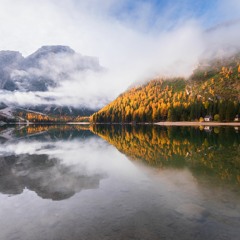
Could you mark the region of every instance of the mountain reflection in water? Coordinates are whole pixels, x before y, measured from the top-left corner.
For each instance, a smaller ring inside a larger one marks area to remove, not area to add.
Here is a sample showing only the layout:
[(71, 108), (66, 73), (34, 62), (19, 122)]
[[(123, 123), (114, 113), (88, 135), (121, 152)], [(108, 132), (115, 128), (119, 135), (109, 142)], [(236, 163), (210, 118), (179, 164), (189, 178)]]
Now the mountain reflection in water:
[(72, 196), (77, 192), (79, 192), (84, 189), (93, 189), (98, 188), (99, 182), (103, 176), (97, 174), (88, 176), (83, 174), (72, 171), (71, 167), (64, 166), (56, 159), (50, 159), (45, 155), (29, 155), (25, 155), (11, 156), (0, 158), (0, 192), (7, 194), (20, 194), (26, 188), (37, 193), (37, 195), (44, 199), (61, 200), (66, 199)]
[[(2, 156), (0, 156), (0, 192), (6, 194), (12, 195), (17, 194), (21, 194), (25, 188), (34, 191), (40, 197), (44, 199), (61, 200), (66, 199), (85, 189), (95, 189), (99, 187), (99, 182), (104, 176), (104, 174), (86, 172), (84, 165), (76, 170), (76, 162), (73, 165), (66, 163), (66, 158), (71, 159), (75, 157), (70, 154), (74, 154), (83, 143), (82, 141), (87, 142), (87, 138), (91, 138), (92, 133), (79, 129), (78, 133), (71, 131), (74, 129), (62, 126), (47, 125), (45, 126), (33, 126), (25, 128), (15, 129), (14, 128), (2, 130), (2, 144), (0, 147), (0, 152)], [(59, 153), (67, 149), (71, 149), (68, 156), (64, 155), (65, 159), (62, 159)], [(75, 141), (70, 144), (68, 140), (76, 138), (80, 139), (80, 143)], [(8, 137), (4, 142), (4, 136)], [(9, 136), (13, 136), (10, 141)]]

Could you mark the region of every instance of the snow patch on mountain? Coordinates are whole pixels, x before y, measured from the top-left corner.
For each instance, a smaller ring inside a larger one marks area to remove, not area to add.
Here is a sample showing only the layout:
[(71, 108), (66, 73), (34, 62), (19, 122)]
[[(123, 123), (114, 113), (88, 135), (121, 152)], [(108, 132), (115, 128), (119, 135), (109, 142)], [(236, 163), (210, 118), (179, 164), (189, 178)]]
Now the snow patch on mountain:
[(12, 107), (7, 107), (5, 108), (0, 110), (0, 116), (2, 116), (8, 119), (14, 119), (15, 118), (13, 114), (14, 110)]

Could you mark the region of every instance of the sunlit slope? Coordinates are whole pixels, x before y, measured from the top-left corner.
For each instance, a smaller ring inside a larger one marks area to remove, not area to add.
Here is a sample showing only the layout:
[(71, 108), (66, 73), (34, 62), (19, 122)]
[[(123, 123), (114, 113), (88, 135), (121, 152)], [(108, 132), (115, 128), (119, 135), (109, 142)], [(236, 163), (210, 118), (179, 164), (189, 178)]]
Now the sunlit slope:
[(172, 121), (195, 121), (207, 115), (211, 115), (216, 121), (232, 121), (237, 114), (240, 114), (240, 55), (238, 54), (231, 57), (208, 61), (204, 61), (198, 66), (189, 79), (178, 78), (170, 79), (155, 79), (143, 85), (134, 87), (128, 90), (122, 94), (116, 99), (96, 113), (92, 115), (91, 119), (95, 122), (143, 122)]

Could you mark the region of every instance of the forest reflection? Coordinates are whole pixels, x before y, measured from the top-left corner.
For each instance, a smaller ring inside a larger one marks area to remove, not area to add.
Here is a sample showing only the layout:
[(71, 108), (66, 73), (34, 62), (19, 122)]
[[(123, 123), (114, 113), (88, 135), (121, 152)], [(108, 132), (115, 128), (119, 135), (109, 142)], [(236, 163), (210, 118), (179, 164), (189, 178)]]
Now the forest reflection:
[(195, 175), (209, 177), (213, 180), (229, 183), (240, 184), (240, 135), (237, 128), (225, 127), (206, 128), (184, 127), (166, 127), (139, 125), (135, 126), (127, 125), (94, 125), (92, 131), (116, 147), (119, 151), (123, 153), (133, 160), (140, 160), (148, 165), (163, 169), (166, 168), (173, 168), (182, 169), (187, 167)]
[(76, 138), (82, 138), (89, 137), (95, 135), (90, 131), (89, 126), (90, 125), (73, 125), (61, 124), (57, 125), (53, 124), (52, 125), (46, 124), (42, 125), (42, 124), (33, 124), (28, 126), (22, 125), (24, 126), (18, 125), (11, 125), (1, 126), (0, 129), (0, 142), (3, 142), (15, 139), (26, 138), (32, 138), (40, 140), (48, 139), (54, 140), (63, 139), (68, 140)]

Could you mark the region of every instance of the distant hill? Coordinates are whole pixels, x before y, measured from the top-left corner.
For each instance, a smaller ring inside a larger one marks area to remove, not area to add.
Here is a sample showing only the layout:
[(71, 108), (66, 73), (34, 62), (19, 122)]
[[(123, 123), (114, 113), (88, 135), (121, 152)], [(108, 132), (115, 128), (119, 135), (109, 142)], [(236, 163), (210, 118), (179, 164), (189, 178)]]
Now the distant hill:
[(190, 121), (201, 120), (205, 115), (210, 115), (217, 121), (233, 121), (234, 117), (238, 114), (240, 115), (240, 54), (236, 54), (226, 58), (220, 57), (210, 60), (200, 61), (199, 65), (188, 79), (181, 78), (163, 79), (154, 79), (143, 85), (133, 87), (122, 94), (116, 99), (96, 113), (92, 115), (91, 120), (94, 122), (114, 122), (119, 123), (142, 122), (175, 121)]

